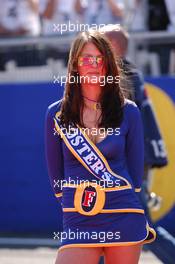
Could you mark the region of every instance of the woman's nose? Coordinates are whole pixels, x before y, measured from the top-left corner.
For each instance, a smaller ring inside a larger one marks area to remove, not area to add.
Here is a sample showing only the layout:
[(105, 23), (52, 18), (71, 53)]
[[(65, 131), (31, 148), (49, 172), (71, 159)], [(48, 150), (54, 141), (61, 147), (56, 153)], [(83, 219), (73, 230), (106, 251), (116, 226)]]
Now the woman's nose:
[(95, 58), (92, 64), (93, 67), (96, 68), (98, 67), (98, 64), (96, 59)]

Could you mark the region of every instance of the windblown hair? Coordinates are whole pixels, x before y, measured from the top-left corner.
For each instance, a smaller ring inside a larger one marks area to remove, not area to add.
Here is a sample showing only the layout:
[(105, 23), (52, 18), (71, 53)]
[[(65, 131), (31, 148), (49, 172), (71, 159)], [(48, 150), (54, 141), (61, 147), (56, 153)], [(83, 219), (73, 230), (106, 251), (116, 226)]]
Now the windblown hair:
[(126, 59), (126, 56), (128, 48), (129, 38), (129, 33), (122, 27), (117, 25), (108, 24), (110, 25), (105, 25), (104, 27), (100, 28), (101, 32), (105, 34), (105, 35), (109, 40), (110, 42), (113, 41), (117, 47), (117, 50), (115, 50), (115, 56), (117, 64), (119, 69), (120, 75), (120, 86), (125, 97), (131, 100), (135, 101), (135, 87), (133, 81), (133, 75), (135, 71), (136, 73), (136, 67)]
[[(110, 127), (114, 128), (119, 127), (121, 123), (123, 118), (123, 114), (124, 96), (118, 82), (116, 84), (115, 77), (119, 76), (119, 71), (115, 59), (111, 44), (105, 36), (97, 31), (88, 31), (79, 33), (72, 45), (69, 56), (67, 76), (73, 76), (76, 78), (79, 76), (78, 71), (78, 59), (84, 46), (90, 42), (94, 44), (104, 57), (104, 64), (106, 68), (106, 76), (112, 76), (114, 81), (110, 83), (106, 82), (104, 86), (102, 86), (100, 97), (100, 101), (102, 109), (101, 123), (100, 121), (99, 126), (108, 129), (106, 128)], [(85, 127), (81, 118), (84, 105), (84, 101), (82, 96), (81, 87), (81, 83), (77, 82), (73, 83), (66, 81), (64, 93), (61, 104), (61, 121), (66, 127), (70, 124), (77, 124), (82, 127)]]

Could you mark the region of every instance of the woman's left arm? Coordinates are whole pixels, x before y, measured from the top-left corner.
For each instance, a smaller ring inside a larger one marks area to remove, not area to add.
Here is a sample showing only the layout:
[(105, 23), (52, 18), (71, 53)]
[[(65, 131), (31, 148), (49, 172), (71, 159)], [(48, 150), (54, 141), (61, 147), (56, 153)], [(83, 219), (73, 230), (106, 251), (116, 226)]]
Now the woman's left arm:
[(54, 119), (53, 120), (54, 114), (51, 112), (55, 112), (52, 110), (54, 109), (53, 105), (50, 105), (47, 110), (46, 112), (45, 119), (45, 154), (48, 172), (48, 174), (53, 191), (57, 199), (61, 204), (62, 200), (62, 187), (64, 179), (64, 163), (61, 140), (62, 142), (61, 136), (56, 133), (54, 129), (55, 128)]
[(144, 172), (144, 143), (143, 126), (142, 121), (141, 114), (139, 109), (134, 102), (128, 105), (127, 113), (128, 127), (128, 132), (126, 138), (126, 160), (129, 173), (131, 176), (133, 183), (135, 191), (138, 192), (141, 190), (141, 186)]

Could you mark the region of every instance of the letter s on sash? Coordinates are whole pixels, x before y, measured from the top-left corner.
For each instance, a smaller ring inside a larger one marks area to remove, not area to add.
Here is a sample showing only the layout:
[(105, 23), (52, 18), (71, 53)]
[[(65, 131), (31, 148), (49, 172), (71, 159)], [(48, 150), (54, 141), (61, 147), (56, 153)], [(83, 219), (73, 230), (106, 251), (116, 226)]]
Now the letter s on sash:
[(75, 138), (71, 140), (71, 144), (74, 146), (78, 146), (80, 143), (80, 142), (84, 141), (83, 140), (81, 136), (76, 136)]

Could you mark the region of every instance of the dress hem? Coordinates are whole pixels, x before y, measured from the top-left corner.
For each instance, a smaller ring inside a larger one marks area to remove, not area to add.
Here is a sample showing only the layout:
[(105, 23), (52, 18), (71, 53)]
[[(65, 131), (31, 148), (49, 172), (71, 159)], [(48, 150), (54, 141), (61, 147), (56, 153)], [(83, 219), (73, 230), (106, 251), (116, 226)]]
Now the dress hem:
[[(118, 246), (122, 246), (135, 245), (141, 243), (142, 241), (144, 245), (145, 244), (153, 242), (156, 238), (156, 234), (155, 230), (148, 225), (148, 222), (146, 226), (147, 232), (147, 234), (145, 238), (141, 240), (136, 241), (122, 242), (100, 243), (92, 243), (74, 244), (64, 245), (60, 247), (59, 246), (58, 252), (59, 252), (64, 249), (68, 248), (83, 247), (105, 247)], [(151, 233), (153, 237), (149, 239), (147, 239), (150, 233)]]

